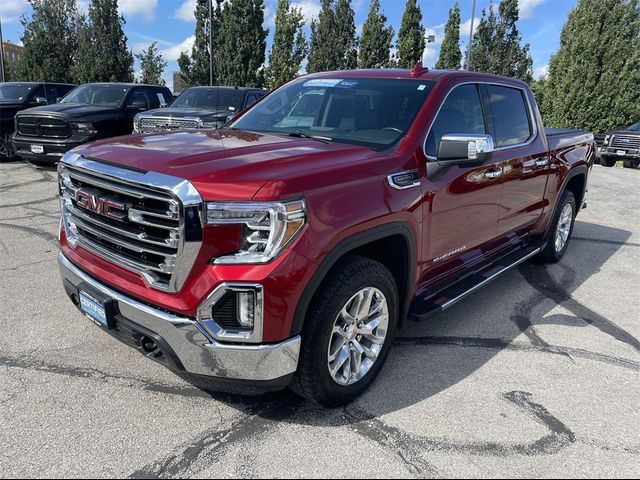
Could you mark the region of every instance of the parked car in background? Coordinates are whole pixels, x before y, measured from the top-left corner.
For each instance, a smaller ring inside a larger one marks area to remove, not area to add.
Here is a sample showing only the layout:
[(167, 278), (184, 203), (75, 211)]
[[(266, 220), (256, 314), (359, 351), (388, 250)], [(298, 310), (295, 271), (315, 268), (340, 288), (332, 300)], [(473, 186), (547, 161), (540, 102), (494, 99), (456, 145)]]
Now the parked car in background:
[(598, 153), (599, 163), (604, 166), (609, 167), (614, 166), (616, 162), (621, 160), (626, 168), (640, 168), (640, 121), (627, 127), (618, 128), (606, 135), (602, 140), (602, 145), (598, 145)]
[[(588, 179), (596, 152), (591, 132), (545, 129), (529, 87), (522, 81), (487, 74), (458, 71), (429, 71), (417, 65), (412, 71), (388, 69), (321, 73), (303, 76), (283, 86), (219, 130), (135, 135), (92, 143), (68, 153), (59, 164), (61, 221), (59, 261), (64, 287), (71, 301), (102, 329), (148, 357), (178, 371), (273, 387), (292, 386), (297, 392), (319, 404), (333, 406), (353, 400), (375, 379), (383, 364), (399, 327), (413, 328), (407, 319), (422, 320), (452, 305), (516, 265), (535, 256), (545, 262), (560, 262), (568, 248), (575, 217), (584, 205)], [(522, 294), (503, 282), (505, 301), (516, 302)]]
[(32, 108), (19, 112), (15, 118), (15, 132), (12, 137), (17, 153), (23, 158), (39, 162), (57, 162), (68, 150), (87, 142), (131, 133), (134, 116), (140, 112), (159, 107), (170, 102), (172, 95), (168, 87), (136, 84), (110, 83), (94, 83), (82, 85), (74, 89), (57, 104)]
[(0, 161), (12, 159), (16, 156), (15, 149), (11, 140), (11, 136), (14, 132), (14, 118), (17, 112), (36, 106), (46, 105), (55, 103), (76, 86), (71, 84), (40, 82), (6, 82), (0, 84)]
[(266, 90), (254, 88), (226, 87), (192, 87), (185, 91), (175, 99), (169, 108), (152, 110), (136, 115), (134, 122), (134, 133), (143, 133), (159, 131), (182, 130), (205, 128), (217, 128), (227, 122), (230, 118), (255, 102), (267, 94)]

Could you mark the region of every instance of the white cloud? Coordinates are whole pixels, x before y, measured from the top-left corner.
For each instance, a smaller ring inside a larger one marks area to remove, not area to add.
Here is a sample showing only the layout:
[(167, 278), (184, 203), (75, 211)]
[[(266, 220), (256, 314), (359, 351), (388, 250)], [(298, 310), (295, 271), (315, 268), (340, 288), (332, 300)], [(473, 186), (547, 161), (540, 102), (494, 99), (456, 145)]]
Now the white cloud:
[[(460, 34), (463, 41), (466, 37), (468, 40), (469, 33), (471, 26), (471, 18), (470, 18), (460, 24)], [(473, 28), (473, 32), (475, 35), (476, 30), (480, 21), (480, 17), (474, 17), (473, 24), (474, 22)]]
[(180, 43), (171, 47), (161, 50), (162, 55), (166, 61), (176, 61), (182, 52), (186, 52), (189, 56), (191, 53), (191, 51), (195, 42), (195, 35), (192, 35)]
[(29, 5), (27, 0), (3, 0), (0, 3), (0, 17), (3, 23), (11, 23), (19, 19), (19, 17), (29, 9)]
[(519, 3), (519, 15), (521, 19), (525, 19), (531, 17), (534, 9), (539, 5), (546, 2), (548, 0), (519, 0), (518, 5)]
[(435, 36), (435, 40), (432, 44), (427, 42), (423, 54), (422, 62), (426, 66), (433, 66), (437, 59), (444, 35), (444, 31), (445, 23), (438, 25), (425, 27), (425, 41), (431, 35)]
[(151, 22), (155, 20), (155, 15), (159, 0), (118, 0), (118, 9), (121, 14), (128, 18), (129, 17), (140, 16), (146, 22)]
[(539, 79), (548, 75), (549, 69), (549, 65), (547, 64), (535, 68), (533, 74), (534, 79)]
[(184, 0), (178, 9), (177, 8), (172, 17), (172, 18), (179, 19), (188, 22), (194, 22), (195, 18), (194, 13), (196, 5), (196, 0)]
[(320, 11), (321, 6), (319, 1), (315, 0), (303, 0), (301, 1), (295, 1), (292, 3), (292, 7), (297, 8), (301, 10), (305, 20), (308, 23), (310, 23), (312, 19), (317, 18)]

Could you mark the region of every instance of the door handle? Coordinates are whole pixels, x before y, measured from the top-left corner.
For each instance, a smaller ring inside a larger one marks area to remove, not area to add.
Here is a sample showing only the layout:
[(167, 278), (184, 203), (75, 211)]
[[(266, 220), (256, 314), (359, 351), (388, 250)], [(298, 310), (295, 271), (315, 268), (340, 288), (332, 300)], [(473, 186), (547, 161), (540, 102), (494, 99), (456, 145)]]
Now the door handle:
[(484, 177), (488, 179), (494, 179), (500, 177), (502, 174), (502, 170), (500, 169), (495, 169), (487, 171), (484, 173)]
[(548, 166), (549, 162), (549, 158), (547, 157), (543, 157), (535, 161), (535, 166), (538, 168), (540, 168)]

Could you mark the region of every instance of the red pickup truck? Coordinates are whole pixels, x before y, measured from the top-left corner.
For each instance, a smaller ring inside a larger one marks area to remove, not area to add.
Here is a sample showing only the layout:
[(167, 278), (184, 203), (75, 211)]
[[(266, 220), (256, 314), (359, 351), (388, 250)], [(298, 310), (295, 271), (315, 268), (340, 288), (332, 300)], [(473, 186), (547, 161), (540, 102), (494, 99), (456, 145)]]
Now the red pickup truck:
[(565, 255), (576, 214), (585, 203), (588, 175), (596, 154), (592, 134), (579, 131), (545, 131), (532, 93), (524, 82), (492, 75), (455, 71), (429, 71), (418, 65), (414, 69), (332, 72), (303, 76), (281, 87), (220, 129), (126, 136), (81, 146), (66, 154), (59, 165), (60, 202), (62, 214), (59, 262), (66, 292), (83, 313), (115, 337), (174, 370), (272, 388), (289, 387), (317, 403), (330, 406), (352, 401), (372, 382), (380, 370), (398, 329), (449, 307), (506, 270), (532, 257), (554, 263)]

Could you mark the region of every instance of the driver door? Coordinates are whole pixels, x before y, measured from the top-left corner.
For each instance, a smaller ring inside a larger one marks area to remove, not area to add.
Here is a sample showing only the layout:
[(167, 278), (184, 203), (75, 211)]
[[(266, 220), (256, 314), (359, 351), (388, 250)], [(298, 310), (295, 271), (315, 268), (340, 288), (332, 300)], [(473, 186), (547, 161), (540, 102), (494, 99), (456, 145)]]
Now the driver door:
[(487, 117), (478, 84), (464, 84), (453, 87), (441, 106), (427, 136), (425, 151), (427, 158), (426, 178), (422, 179), (424, 206), (423, 257), (426, 261), (422, 283), (433, 284), (466, 267), (469, 263), (484, 256), (487, 252), (489, 243), (497, 237), (497, 224), (501, 194), (502, 162), (492, 160), (490, 154), (486, 160), (473, 163), (444, 161), (438, 161), (438, 151), (442, 137), (451, 134), (484, 135), (489, 133)]

